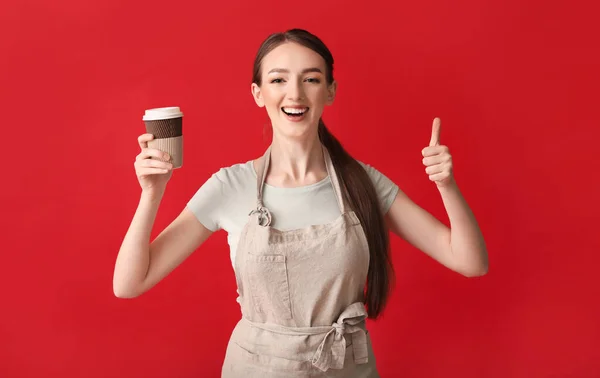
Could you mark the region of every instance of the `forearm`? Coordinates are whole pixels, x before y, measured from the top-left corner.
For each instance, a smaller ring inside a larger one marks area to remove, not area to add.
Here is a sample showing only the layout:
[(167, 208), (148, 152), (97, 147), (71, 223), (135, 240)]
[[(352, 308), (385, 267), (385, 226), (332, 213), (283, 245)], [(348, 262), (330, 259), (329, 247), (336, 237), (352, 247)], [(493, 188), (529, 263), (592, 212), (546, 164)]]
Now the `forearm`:
[(478, 276), (487, 273), (488, 267), (488, 257), (486, 244), (476, 219), (467, 202), (460, 191), (455, 181), (453, 179), (451, 184), (438, 188), (440, 192), (443, 202), (449, 218), (451, 231), (450, 242), (453, 256), (462, 268), (466, 276)]
[(124, 238), (117, 257), (113, 279), (113, 289), (116, 296), (121, 297), (128, 297), (134, 295), (136, 289), (144, 279), (147, 273), (149, 264), (149, 252), (151, 232), (154, 224), (162, 196), (152, 196), (142, 193), (139, 203), (128, 230)]

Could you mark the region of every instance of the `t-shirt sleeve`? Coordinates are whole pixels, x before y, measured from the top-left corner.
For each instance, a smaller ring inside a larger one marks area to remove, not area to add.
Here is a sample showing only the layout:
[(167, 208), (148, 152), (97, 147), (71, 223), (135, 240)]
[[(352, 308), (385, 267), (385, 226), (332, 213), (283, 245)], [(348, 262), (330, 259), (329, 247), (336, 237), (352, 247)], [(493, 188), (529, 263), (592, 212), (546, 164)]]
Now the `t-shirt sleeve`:
[(371, 179), (377, 193), (382, 210), (384, 215), (388, 212), (400, 188), (391, 180), (389, 178), (373, 167), (369, 165), (362, 162), (359, 162), (364, 168)]
[(187, 203), (187, 207), (206, 228), (214, 232), (221, 229), (221, 220), (223, 212), (224, 204), (226, 200), (224, 192), (224, 183), (218, 177), (216, 172), (200, 187)]

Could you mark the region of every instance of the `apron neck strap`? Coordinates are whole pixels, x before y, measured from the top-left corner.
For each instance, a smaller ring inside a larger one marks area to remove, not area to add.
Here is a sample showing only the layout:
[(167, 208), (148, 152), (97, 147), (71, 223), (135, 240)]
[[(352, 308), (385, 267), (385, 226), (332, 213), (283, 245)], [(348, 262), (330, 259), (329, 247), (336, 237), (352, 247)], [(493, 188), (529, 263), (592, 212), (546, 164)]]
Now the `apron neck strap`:
[(263, 156), (263, 162), (261, 170), (257, 176), (257, 198), (258, 208), (263, 208), (263, 190), (266, 177), (270, 163), (270, 158), (271, 146), (269, 146)]
[(345, 214), (346, 210), (345, 209), (345, 203), (342, 194), (342, 190), (338, 178), (337, 174), (327, 148), (323, 145), (323, 153), (325, 160), (326, 168), (331, 181), (341, 214)]
[[(326, 167), (331, 182), (333, 186), (335, 196), (341, 213), (343, 214), (346, 212), (342, 192), (336, 172), (332, 160), (326, 147), (322, 145), (322, 149)], [(263, 162), (262, 167), (257, 177), (257, 205), (259, 209), (264, 207), (263, 202), (263, 191), (267, 173), (270, 163), (271, 147), (270, 145), (263, 156)]]

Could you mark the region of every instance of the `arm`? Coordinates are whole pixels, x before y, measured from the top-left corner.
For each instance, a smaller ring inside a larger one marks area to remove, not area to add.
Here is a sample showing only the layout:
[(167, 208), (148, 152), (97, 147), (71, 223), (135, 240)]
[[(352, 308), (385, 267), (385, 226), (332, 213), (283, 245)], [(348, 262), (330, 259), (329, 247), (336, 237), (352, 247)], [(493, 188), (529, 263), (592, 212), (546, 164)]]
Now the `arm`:
[(387, 222), (392, 231), (445, 266), (467, 277), (480, 276), (486, 274), (488, 270), (488, 256), (485, 242), (474, 215), (459, 189), (453, 176), (453, 163), (448, 147), (440, 145), (440, 139), (441, 121), (435, 117), (432, 127), (432, 134), (429, 146), (423, 149), (422, 153), (424, 157), (423, 162), (430, 180), (436, 183), (449, 218), (450, 224), (449, 228), (416, 204), (400, 191), (386, 216)]
[(386, 216), (386, 222), (393, 233), (399, 236), (443, 265), (452, 270), (468, 277), (480, 276), (486, 274), (488, 269), (488, 261), (486, 245), (476, 220), (466, 201), (463, 197), (457, 185), (454, 183), (439, 189), (449, 218), (451, 227), (449, 228), (429, 213), (415, 203), (403, 192), (399, 191)]
[(115, 296), (122, 298), (132, 298), (142, 294), (151, 288), (170, 273), (200, 246), (213, 233), (198, 221), (192, 212), (185, 208), (176, 219), (161, 232), (151, 244), (150, 235), (156, 216), (162, 196), (155, 197), (142, 194), (139, 204), (132, 221), (123, 241), (117, 257), (113, 279), (113, 289)]

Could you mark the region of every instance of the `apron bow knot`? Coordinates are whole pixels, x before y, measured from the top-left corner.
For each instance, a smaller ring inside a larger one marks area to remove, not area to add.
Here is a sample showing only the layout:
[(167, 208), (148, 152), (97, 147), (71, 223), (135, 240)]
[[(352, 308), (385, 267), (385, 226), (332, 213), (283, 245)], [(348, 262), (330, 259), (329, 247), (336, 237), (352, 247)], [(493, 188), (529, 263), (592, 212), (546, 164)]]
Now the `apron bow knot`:
[(355, 364), (363, 364), (368, 362), (368, 353), (366, 333), (365, 330), (357, 325), (365, 320), (368, 314), (367, 314), (362, 303), (356, 302), (344, 310), (336, 322), (332, 324), (332, 329), (325, 336), (323, 340), (320, 344), (312, 359), (312, 364), (321, 370), (326, 372), (329, 368), (338, 369), (342, 369), (344, 365), (345, 354), (346, 350), (346, 339), (343, 334), (351, 334), (354, 358)]

